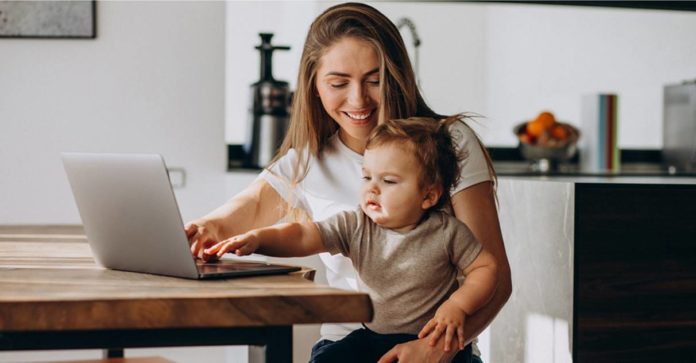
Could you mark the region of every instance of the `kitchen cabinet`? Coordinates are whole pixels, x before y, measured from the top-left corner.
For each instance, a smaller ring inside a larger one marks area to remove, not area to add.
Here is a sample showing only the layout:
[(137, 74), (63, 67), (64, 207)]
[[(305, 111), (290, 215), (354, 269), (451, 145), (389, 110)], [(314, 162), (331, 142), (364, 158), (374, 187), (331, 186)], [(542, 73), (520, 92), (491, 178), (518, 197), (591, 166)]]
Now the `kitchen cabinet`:
[(513, 276), (513, 294), (490, 328), (490, 362), (607, 362), (696, 361), (696, 225), (696, 178), (678, 177), (575, 177), (501, 177), (498, 192), (500, 221)]

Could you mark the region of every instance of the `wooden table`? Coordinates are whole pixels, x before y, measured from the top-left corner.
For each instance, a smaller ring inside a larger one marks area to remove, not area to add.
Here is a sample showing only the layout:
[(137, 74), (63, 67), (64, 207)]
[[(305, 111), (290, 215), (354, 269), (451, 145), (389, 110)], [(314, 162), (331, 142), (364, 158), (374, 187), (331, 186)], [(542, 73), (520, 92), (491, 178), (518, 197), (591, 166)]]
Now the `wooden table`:
[(317, 284), (306, 278), (312, 272), (306, 269), (292, 274), (219, 280), (199, 281), (103, 269), (95, 264), (81, 226), (0, 226), (0, 350), (67, 349), (116, 349), (138, 347), (210, 345), (242, 345), (265, 346), (265, 359), (270, 362), (290, 362), (292, 358), (292, 325), (331, 322), (364, 322), (372, 319), (372, 306), (367, 294), (331, 288)]

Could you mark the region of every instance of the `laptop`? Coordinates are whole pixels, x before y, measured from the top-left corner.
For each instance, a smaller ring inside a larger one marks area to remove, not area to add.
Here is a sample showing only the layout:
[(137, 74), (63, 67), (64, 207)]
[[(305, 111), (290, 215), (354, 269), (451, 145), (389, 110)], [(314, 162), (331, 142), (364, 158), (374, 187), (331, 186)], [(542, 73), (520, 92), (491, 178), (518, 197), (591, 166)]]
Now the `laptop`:
[(259, 275), (282, 274), (300, 270), (300, 267), (237, 259), (225, 259), (207, 263), (195, 258), (191, 253), (179, 210), (162, 155), (152, 154), (61, 153), (62, 160), (84, 227), (92, 252), (98, 264), (111, 269), (196, 279), (222, 278)]

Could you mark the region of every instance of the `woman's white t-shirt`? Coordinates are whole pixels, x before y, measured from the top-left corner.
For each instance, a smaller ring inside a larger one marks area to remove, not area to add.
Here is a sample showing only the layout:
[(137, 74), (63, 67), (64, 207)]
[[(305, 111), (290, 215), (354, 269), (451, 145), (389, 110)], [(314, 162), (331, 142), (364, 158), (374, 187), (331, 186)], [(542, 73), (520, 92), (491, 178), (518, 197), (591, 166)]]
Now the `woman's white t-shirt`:
[[(303, 209), (315, 221), (321, 221), (339, 212), (353, 209), (359, 204), (360, 198), (359, 193), (362, 183), (361, 169), (363, 156), (345, 146), (338, 136), (334, 133), (319, 158), (310, 158), (306, 177), (293, 189), (289, 184), (297, 159), (297, 151), (292, 149), (270, 168), (272, 172), (265, 170), (259, 175), (278, 192), (280, 196), (294, 207)], [(490, 179), (486, 159), (472, 130), (458, 121), (450, 127), (450, 133), (465, 157), (461, 163), (461, 176), (459, 182), (451, 191), (452, 195), (468, 187)], [(323, 253), (319, 255), (326, 268), (327, 280), (330, 286), (345, 289), (357, 290), (357, 276), (350, 259), (338, 254), (333, 256), (328, 253)], [(337, 341), (352, 331), (361, 327), (359, 324), (323, 324), (321, 330), (322, 338)]]

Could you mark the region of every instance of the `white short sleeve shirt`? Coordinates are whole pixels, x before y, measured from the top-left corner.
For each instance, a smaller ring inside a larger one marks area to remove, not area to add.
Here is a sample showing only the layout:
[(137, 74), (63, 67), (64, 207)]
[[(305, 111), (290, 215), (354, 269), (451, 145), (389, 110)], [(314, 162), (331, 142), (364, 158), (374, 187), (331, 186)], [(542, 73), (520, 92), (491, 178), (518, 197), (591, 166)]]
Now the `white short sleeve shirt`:
[[(307, 176), (293, 189), (288, 182), (292, 176), (292, 172), (297, 159), (297, 150), (291, 150), (271, 167), (272, 173), (264, 169), (259, 177), (264, 179), (291, 205), (305, 210), (314, 221), (322, 221), (339, 212), (355, 209), (360, 200), (359, 192), (362, 184), (361, 168), (363, 157), (343, 144), (338, 135), (334, 133), (320, 158), (310, 158)], [(459, 149), (466, 156), (461, 163), (461, 174), (459, 183), (451, 190), (452, 195), (468, 187), (491, 179), (485, 157), (472, 129), (456, 121), (450, 128), (450, 132)], [(330, 286), (338, 288), (358, 290), (357, 276), (350, 260), (342, 255), (332, 255), (328, 253), (323, 253), (319, 255), (326, 268), (327, 280)], [(324, 324), (321, 329), (322, 339), (337, 340), (360, 327), (359, 324)]]

